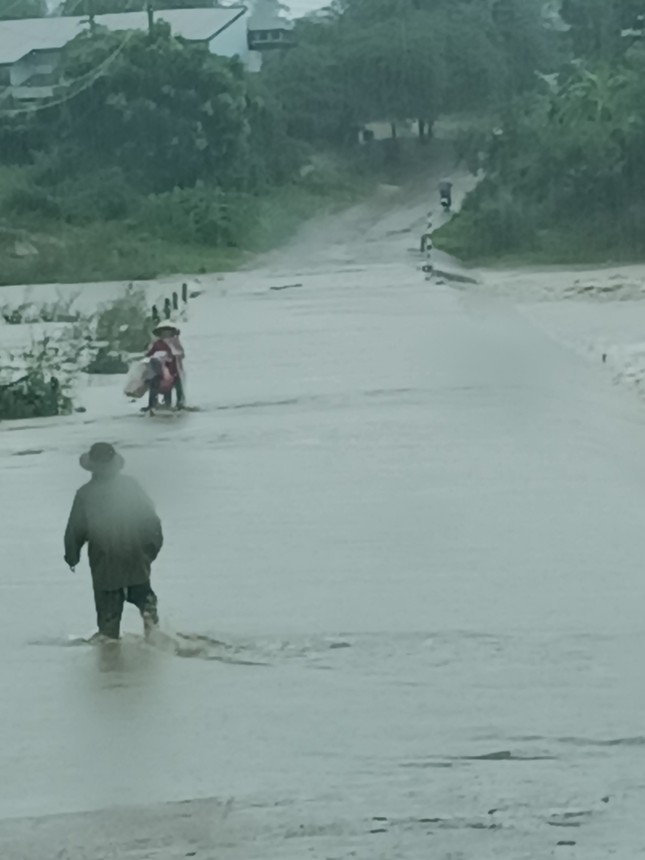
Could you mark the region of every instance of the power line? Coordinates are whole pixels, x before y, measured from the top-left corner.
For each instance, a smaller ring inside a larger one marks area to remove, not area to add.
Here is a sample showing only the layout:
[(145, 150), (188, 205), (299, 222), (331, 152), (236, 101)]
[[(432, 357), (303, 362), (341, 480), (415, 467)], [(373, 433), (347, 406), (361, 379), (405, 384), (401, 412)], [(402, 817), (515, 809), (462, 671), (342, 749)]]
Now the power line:
[[(41, 104), (25, 106), (26, 107), (0, 111), (0, 117), (12, 117), (31, 114), (61, 105), (77, 97), (91, 87), (99, 78), (106, 69), (121, 55), (127, 44), (139, 31), (132, 30), (128, 33), (116, 49), (96, 67), (73, 81), (69, 86), (71, 90), (60, 98), (47, 101)], [(74, 86), (83, 82), (81, 87)]]
[[(136, 31), (132, 31), (125, 37), (120, 45), (104, 60), (95, 68), (71, 82), (69, 86), (70, 91), (60, 98), (51, 100), (41, 104), (26, 106), (22, 108), (0, 112), (0, 116), (13, 116), (24, 115), (59, 106), (77, 97), (90, 88), (112, 64), (124, 50), (128, 41), (132, 38)], [(80, 87), (75, 86), (83, 81)]]

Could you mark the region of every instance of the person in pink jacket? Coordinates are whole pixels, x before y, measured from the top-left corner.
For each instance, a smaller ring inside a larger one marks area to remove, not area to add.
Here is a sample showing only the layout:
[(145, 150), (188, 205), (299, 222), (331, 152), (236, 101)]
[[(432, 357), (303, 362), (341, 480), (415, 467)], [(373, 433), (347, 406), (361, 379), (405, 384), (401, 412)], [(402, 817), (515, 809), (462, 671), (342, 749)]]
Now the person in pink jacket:
[(147, 408), (151, 411), (157, 406), (159, 394), (163, 394), (166, 406), (171, 406), (172, 391), (176, 391), (176, 401), (177, 409), (183, 409), (185, 405), (184, 378), (184, 369), (183, 362), (185, 354), (180, 338), (180, 330), (173, 324), (167, 321), (159, 324), (153, 331), (155, 339), (145, 355), (151, 359), (151, 364), (155, 373), (149, 381), (149, 400)]

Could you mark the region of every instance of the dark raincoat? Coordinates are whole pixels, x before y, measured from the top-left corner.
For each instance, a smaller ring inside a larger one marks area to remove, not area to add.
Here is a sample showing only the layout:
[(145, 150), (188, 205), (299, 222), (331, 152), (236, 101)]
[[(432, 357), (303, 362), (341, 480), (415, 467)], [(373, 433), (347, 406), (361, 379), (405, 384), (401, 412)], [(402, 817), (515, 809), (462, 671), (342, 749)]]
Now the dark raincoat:
[(79, 563), (82, 546), (87, 543), (94, 590), (109, 591), (147, 583), (150, 578), (151, 564), (160, 552), (163, 542), (161, 523), (148, 496), (134, 479), (112, 471), (95, 473), (90, 481), (78, 490), (71, 511), (65, 535), (65, 561), (72, 567)]

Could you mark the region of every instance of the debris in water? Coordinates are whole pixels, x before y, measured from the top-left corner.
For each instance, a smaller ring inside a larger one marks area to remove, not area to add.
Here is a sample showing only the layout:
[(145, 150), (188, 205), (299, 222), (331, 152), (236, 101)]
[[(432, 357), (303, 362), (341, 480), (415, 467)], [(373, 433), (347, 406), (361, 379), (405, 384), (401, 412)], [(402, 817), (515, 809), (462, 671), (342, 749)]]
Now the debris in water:
[(548, 826), (559, 827), (563, 827), (576, 828), (580, 827), (580, 821), (562, 821), (552, 820), (547, 822)]
[(271, 286), (270, 289), (272, 291), (279, 291), (296, 288), (300, 288), (304, 285), (301, 283), (293, 283), (295, 284), (290, 284), (275, 286)]
[(458, 757), (462, 760), (473, 761), (532, 761), (551, 760), (555, 757), (546, 755), (523, 755), (515, 754), (507, 750), (486, 754), (471, 756), (466, 756)]

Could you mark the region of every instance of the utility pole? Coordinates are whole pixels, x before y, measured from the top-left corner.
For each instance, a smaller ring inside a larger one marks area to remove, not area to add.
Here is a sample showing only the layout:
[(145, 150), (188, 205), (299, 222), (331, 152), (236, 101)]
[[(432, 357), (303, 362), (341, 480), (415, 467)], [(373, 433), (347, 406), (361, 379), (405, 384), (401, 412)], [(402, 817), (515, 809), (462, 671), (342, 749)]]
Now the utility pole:
[(88, 17), (90, 32), (92, 36), (95, 35), (96, 29), (95, 13), (94, 0), (86, 0), (86, 10)]
[(148, 2), (146, 9), (148, 17), (148, 32), (150, 37), (152, 37), (154, 28), (154, 7), (153, 2)]

